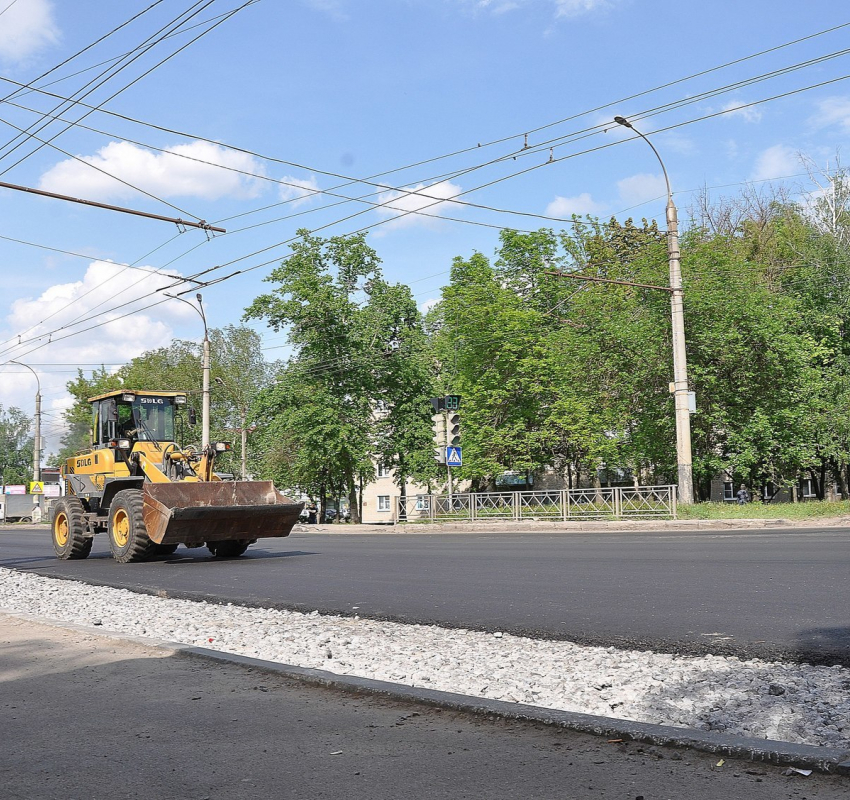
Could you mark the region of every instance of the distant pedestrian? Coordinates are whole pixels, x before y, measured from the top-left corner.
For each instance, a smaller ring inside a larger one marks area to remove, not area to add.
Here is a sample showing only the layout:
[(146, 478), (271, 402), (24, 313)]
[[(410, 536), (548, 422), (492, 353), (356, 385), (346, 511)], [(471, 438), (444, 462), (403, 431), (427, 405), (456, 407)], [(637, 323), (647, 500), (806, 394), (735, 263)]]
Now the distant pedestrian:
[(736, 495), (737, 504), (744, 505), (750, 502), (750, 495), (745, 485), (746, 484), (741, 484), (739, 489)]

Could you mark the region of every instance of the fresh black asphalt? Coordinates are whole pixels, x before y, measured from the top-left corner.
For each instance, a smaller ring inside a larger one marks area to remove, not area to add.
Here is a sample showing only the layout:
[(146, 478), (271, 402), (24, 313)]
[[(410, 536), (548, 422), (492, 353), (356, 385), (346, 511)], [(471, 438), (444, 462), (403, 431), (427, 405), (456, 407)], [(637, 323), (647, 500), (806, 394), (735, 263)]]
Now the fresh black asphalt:
[(694, 532), (359, 535), (296, 533), (286, 539), (259, 541), (239, 560), (215, 560), (203, 549), (179, 549), (176, 554), (143, 564), (119, 565), (110, 558), (104, 535), (97, 536), (91, 556), (86, 561), (62, 562), (54, 558), (46, 529), (17, 527), (0, 533), (0, 566), (163, 595), (508, 632), (601, 645), (697, 654), (715, 653), (850, 666), (850, 528)]

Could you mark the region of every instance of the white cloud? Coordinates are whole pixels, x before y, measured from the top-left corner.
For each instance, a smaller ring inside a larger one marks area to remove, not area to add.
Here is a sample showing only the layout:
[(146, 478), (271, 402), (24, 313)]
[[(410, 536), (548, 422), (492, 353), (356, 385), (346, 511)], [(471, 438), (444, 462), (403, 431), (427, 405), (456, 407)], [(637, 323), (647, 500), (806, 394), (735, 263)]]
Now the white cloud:
[[(400, 191), (392, 189), (379, 194), (378, 201), (387, 205), (375, 210), (383, 217), (396, 217), (382, 227), (386, 228), (395, 228), (434, 223), (433, 216), (438, 216), (445, 212), (451, 204), (450, 198), (459, 194), (463, 191), (461, 187), (448, 181), (430, 186), (423, 184), (411, 187), (405, 187)], [(409, 212), (422, 211), (429, 216)], [(439, 200), (435, 204), (435, 198)]]
[(431, 298), (426, 300), (419, 305), (419, 311), (424, 315), (441, 302), (441, 298)]
[(817, 102), (816, 106), (818, 112), (816, 116), (811, 119), (811, 123), (816, 127), (820, 128), (838, 124), (844, 132), (850, 132), (850, 97), (838, 96), (833, 96), (824, 99)]
[[(91, 156), (81, 157), (85, 164), (72, 158), (59, 162), (41, 176), (39, 187), (46, 190), (101, 200), (133, 196), (137, 192), (110, 176), (115, 176), (159, 197), (196, 197), (212, 200), (225, 196), (244, 198), (256, 197), (260, 192), (262, 180), (229, 170), (235, 169), (260, 175), (265, 174), (262, 165), (249, 155), (232, 151), (215, 144), (197, 141), (168, 148), (165, 153), (156, 153), (126, 142), (111, 142)], [(85, 165), (90, 163), (111, 175)], [(223, 169), (215, 165), (231, 168)]]
[(21, 61), (33, 55), (39, 50), (58, 41), (59, 31), (54, 21), (52, 4), (47, 0), (19, 0), (9, 7), (9, 0), (0, 0), (0, 10), (7, 8), (0, 19), (0, 60), (7, 62)]
[(488, 13), (496, 15), (534, 6), (547, 5), (554, 7), (554, 15), (556, 19), (569, 19), (596, 12), (605, 11), (615, 6), (619, 0), (451, 0), (458, 3), (470, 13)]
[(487, 11), (494, 14), (502, 14), (516, 9), (521, 7), (523, 0), (463, 0), (464, 4), (471, 8), (474, 11)]
[(667, 192), (666, 183), (662, 174), (641, 173), (623, 179), (617, 182), (620, 200), (627, 205), (638, 205), (659, 197), (665, 197)]
[(337, 22), (342, 22), (349, 19), (345, 0), (306, 0), (306, 4), (317, 11), (326, 15)]
[(754, 106), (744, 107), (744, 102), (739, 100), (731, 100), (720, 108), (726, 117), (738, 117), (742, 119), (747, 123), (756, 123), (761, 121), (763, 115), (761, 110)]
[(613, 0), (555, 0), (556, 11), (555, 16), (558, 18), (571, 18), (594, 12), (607, 10), (614, 5)]
[(573, 197), (568, 197), (556, 196), (554, 200), (548, 204), (545, 214), (548, 216), (563, 218), (570, 218), (573, 214), (582, 215), (588, 214), (592, 215), (604, 212), (607, 208), (606, 204), (595, 201), (590, 194), (585, 192)]
[(762, 180), (778, 178), (790, 175), (800, 171), (800, 160), (796, 151), (785, 145), (777, 144), (762, 152), (757, 159), (751, 178), (753, 180)]
[[(47, 451), (56, 451), (61, 430), (59, 413), (69, 404), (65, 386), (77, 364), (87, 373), (98, 364), (112, 365), (124, 363), (147, 350), (167, 345), (173, 338), (172, 324), (199, 322), (196, 314), (184, 303), (173, 300), (120, 319), (124, 314), (163, 299), (161, 293), (141, 300), (142, 296), (171, 284), (173, 279), (151, 272), (146, 274), (108, 261), (95, 261), (90, 264), (81, 280), (53, 285), (36, 297), (22, 298), (13, 303), (0, 333), (0, 340), (15, 339), (22, 333), (22, 343), (5, 356), (33, 365), (39, 375), (45, 410), (54, 411), (51, 422), (57, 433), (48, 437)], [(2, 368), (3, 406), (17, 406), (32, 415), (34, 382), (30, 371), (7, 366)], [(104, 321), (108, 324), (75, 336), (62, 338), (69, 333)], [(86, 317), (96, 315), (95, 319), (77, 326), (71, 324), (76, 317)], [(131, 304), (113, 311), (107, 310), (125, 302)], [(39, 367), (43, 363), (67, 367)], [(68, 326), (66, 330), (56, 330), (64, 325)], [(130, 286), (141, 278), (137, 286)]]
[(283, 182), (279, 186), (279, 194), (282, 200), (287, 201), (291, 201), (292, 206), (296, 207), (305, 203), (318, 192), (319, 187), (314, 176), (312, 176), (308, 179), (301, 179), (291, 176), (285, 176), (279, 180)]
[(669, 132), (656, 137), (660, 142), (664, 152), (674, 152), (683, 155), (693, 155), (697, 150), (696, 144), (691, 138), (676, 132)]

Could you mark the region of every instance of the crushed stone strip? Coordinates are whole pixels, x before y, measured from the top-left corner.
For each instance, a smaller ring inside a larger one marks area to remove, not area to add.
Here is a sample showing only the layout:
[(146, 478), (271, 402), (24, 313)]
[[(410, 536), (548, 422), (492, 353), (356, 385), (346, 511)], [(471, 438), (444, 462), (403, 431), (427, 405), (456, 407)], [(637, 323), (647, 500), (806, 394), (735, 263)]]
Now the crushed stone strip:
[(124, 590), (44, 577), (0, 567), (0, 607), (40, 617), (105, 628), (128, 635), (176, 642), (300, 667), (552, 709), (803, 744), (850, 748), (850, 669), (815, 666), (717, 656), (693, 657), (532, 639), (512, 635), (325, 615), (155, 597)]

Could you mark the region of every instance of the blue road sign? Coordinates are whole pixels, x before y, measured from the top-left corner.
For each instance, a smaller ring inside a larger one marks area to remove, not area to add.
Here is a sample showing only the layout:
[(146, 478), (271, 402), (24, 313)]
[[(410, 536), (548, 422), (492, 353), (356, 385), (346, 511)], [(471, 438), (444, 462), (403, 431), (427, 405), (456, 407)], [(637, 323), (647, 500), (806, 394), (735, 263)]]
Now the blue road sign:
[(449, 466), (462, 466), (462, 450), (461, 446), (446, 446), (446, 464)]

